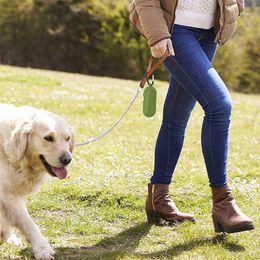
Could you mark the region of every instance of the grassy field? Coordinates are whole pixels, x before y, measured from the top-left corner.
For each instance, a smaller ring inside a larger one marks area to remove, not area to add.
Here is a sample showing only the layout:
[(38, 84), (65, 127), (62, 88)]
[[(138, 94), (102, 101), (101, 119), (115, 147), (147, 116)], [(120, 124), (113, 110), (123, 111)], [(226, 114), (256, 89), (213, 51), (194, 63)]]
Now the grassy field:
[[(260, 96), (236, 94), (232, 93), (234, 106), (231, 127), (229, 161), (229, 176), (234, 195), (242, 210), (254, 219), (256, 226), (255, 231), (226, 235), (215, 235), (211, 219), (211, 196), (200, 146), (200, 131), (203, 115), (201, 108), (197, 104), (188, 127), (184, 148), (171, 187), (171, 195), (181, 210), (194, 213), (197, 220), (196, 224), (188, 223), (176, 226), (149, 226), (146, 222), (144, 207), (147, 184), (153, 168), (154, 147), (162, 116), (162, 107), (167, 88), (167, 82), (157, 82), (158, 96), (158, 111), (155, 117), (148, 119), (143, 116), (141, 108), (143, 97), (139, 97), (123, 122), (106, 138), (96, 143), (75, 150), (73, 163), (70, 168), (70, 177), (62, 182), (51, 177), (38, 194), (27, 197), (27, 204), (31, 215), (55, 249), (57, 259), (196, 259), (260, 259), (260, 234), (259, 230), (260, 186), (259, 182), (260, 162)], [(70, 124), (74, 126), (78, 142), (94, 137), (111, 125), (124, 109), (136, 90), (139, 82), (98, 77), (94, 77), (4, 66), (0, 66), (0, 103), (10, 103), (18, 105), (30, 105), (57, 113), (65, 117)], [(11, 245), (2, 244), (0, 248), (0, 259), (32, 259), (32, 253), (29, 245), (25, 240), (22, 248)]]

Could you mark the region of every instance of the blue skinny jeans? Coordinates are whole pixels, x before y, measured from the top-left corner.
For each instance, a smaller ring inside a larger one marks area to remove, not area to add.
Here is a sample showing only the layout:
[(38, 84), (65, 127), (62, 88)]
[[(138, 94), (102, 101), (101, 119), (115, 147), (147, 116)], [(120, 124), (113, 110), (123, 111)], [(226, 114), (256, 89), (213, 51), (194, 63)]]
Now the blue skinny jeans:
[(182, 149), (187, 123), (197, 100), (204, 111), (204, 118), (202, 126), (201, 138), (201, 142), (204, 160), (206, 165), (209, 182), (211, 187), (220, 187), (227, 183), (228, 134), (229, 130), (232, 103), (230, 95), (226, 86), (212, 65), (213, 60), (217, 45), (214, 41), (215, 37), (214, 28), (208, 30), (178, 25), (174, 25), (172, 35), (172, 41), (175, 52), (175, 56), (170, 56), (165, 60), (164, 65), (170, 75), (170, 83), (164, 106), (162, 124), (158, 136), (155, 149), (155, 155), (154, 170), (150, 181), (154, 184), (170, 184), (178, 159)]

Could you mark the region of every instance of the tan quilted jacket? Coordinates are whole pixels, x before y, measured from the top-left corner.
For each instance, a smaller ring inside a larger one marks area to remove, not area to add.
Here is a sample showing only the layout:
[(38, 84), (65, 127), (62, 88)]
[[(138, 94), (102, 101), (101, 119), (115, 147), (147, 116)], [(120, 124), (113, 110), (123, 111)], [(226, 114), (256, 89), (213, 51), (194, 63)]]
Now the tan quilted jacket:
[[(148, 44), (151, 46), (162, 40), (166, 38), (170, 38), (172, 28), (174, 23), (175, 17), (175, 11), (179, 0), (133, 0), (129, 6), (130, 12), (130, 21), (137, 30), (148, 40)], [(221, 46), (228, 40), (232, 37), (235, 31), (238, 17), (241, 13), (244, 8), (244, 0), (217, 0), (218, 4), (216, 26), (216, 40)]]

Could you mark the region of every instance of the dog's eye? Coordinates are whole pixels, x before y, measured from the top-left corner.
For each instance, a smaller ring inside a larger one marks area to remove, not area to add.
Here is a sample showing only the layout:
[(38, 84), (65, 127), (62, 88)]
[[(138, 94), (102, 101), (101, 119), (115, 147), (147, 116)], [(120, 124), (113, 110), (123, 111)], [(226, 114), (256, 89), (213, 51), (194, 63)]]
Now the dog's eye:
[(66, 141), (69, 141), (70, 140), (70, 136), (66, 138)]
[(53, 142), (54, 140), (54, 138), (50, 135), (46, 136), (45, 135), (44, 139), (49, 142)]

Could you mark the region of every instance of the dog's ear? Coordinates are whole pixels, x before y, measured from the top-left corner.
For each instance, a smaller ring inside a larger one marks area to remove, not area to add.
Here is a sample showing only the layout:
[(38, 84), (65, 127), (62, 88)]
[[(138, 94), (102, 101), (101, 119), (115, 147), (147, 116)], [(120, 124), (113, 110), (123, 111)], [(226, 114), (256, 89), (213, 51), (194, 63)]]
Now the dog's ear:
[(73, 152), (75, 145), (75, 135), (73, 129), (71, 129), (71, 136), (69, 145), (69, 149), (71, 153)]
[(24, 155), (27, 147), (29, 135), (32, 129), (32, 125), (31, 122), (24, 122), (20, 124), (12, 131), (10, 139), (5, 143), (5, 150), (7, 154), (12, 161), (17, 161), (21, 159)]

